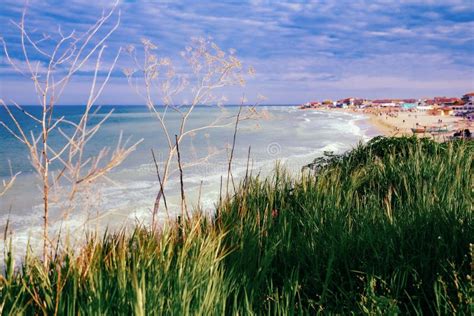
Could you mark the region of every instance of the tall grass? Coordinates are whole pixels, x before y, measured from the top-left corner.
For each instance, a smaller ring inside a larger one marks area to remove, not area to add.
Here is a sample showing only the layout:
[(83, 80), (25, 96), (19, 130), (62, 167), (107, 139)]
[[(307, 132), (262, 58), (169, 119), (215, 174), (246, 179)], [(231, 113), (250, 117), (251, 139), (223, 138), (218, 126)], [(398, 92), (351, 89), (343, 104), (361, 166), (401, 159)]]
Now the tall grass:
[(242, 181), (236, 194), (216, 205), (216, 216), (208, 219), (197, 211), (188, 221), (173, 223), (159, 231), (138, 227), (131, 233), (121, 232), (106, 235), (101, 239), (92, 235), (78, 254), (66, 249), (57, 255), (46, 270), (37, 258), (28, 255), (17, 270), (10, 254), (6, 256), (5, 269), (0, 282), (0, 304), (3, 314), (214, 314), (265, 314), (276, 315), (325, 313), (386, 314), (408, 313), (419, 314), (468, 314), (473, 312), (473, 292), (472, 279), (474, 226), (472, 220), (473, 156), (474, 150), (472, 143), (462, 142), (439, 144), (426, 140), (377, 138), (345, 155), (316, 161), (315, 171), (308, 171), (295, 179), (277, 167), (272, 178), (253, 177)]

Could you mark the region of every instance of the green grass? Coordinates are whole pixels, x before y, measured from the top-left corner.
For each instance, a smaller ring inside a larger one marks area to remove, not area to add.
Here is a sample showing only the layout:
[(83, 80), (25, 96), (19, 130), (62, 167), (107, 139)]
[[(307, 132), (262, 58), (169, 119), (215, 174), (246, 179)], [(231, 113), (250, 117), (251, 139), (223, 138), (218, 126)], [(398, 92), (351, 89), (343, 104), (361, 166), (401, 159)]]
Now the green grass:
[(472, 279), (474, 230), (472, 215), (474, 145), (468, 142), (439, 143), (411, 138), (376, 138), (367, 145), (361, 146), (342, 156), (332, 156), (316, 160), (309, 171), (294, 179), (278, 167), (272, 178), (251, 177), (242, 182), (235, 195), (216, 206), (216, 217), (209, 219), (196, 212), (193, 218), (181, 224), (173, 223), (158, 233), (139, 226), (131, 233), (106, 234), (102, 239), (92, 235), (78, 255), (64, 249), (57, 255), (46, 272), (40, 260), (28, 255), (19, 268), (14, 269), (13, 255), (7, 255), (5, 272), (0, 277), (0, 306), (3, 314), (71, 314), (182, 315), (191, 314), (214, 315), (230, 314), (237, 315), (266, 314), (270, 315), (331, 314), (468, 314), (474, 312)]

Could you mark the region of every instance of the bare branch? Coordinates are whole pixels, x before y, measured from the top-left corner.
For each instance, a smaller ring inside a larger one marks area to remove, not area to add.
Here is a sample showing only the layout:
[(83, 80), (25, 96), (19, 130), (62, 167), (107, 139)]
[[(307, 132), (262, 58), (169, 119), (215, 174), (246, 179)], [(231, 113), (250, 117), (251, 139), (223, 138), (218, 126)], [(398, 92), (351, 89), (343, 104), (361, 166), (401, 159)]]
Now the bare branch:
[(10, 166), (10, 171), (11, 175), (9, 180), (2, 180), (2, 186), (0, 189), (0, 197), (1, 197), (6, 194), (7, 191), (12, 187), (16, 180), (17, 176), (21, 174), (21, 172), (18, 172), (15, 174), (14, 175), (11, 169), (11, 164)]
[[(235, 122), (228, 122), (228, 117), (220, 116), (208, 124), (188, 129), (188, 121), (197, 106), (205, 104), (213, 104), (217, 101), (212, 92), (222, 87), (232, 85), (241, 85), (245, 82), (243, 78), (243, 68), (239, 60), (231, 54), (227, 55), (216, 45), (208, 40), (202, 39), (197, 39), (181, 54), (190, 67), (194, 76), (192, 80), (193, 86), (189, 87), (189, 80), (183, 76), (178, 76), (170, 60), (163, 58), (159, 58), (155, 52), (156, 46), (148, 40), (142, 40), (144, 57), (143, 62), (139, 61), (135, 48), (131, 47), (127, 49), (136, 68), (124, 70), (131, 88), (142, 97), (150, 111), (156, 118), (168, 145), (168, 151), (162, 162), (163, 168), (161, 175), (162, 182), (158, 192), (154, 207), (153, 214), (157, 213), (160, 199), (170, 176), (176, 171), (182, 172), (183, 168), (207, 161), (209, 157), (198, 159), (192, 163), (184, 164), (179, 161), (177, 169), (172, 170), (171, 166), (173, 159), (178, 153), (179, 145), (185, 138), (208, 129), (229, 127)], [(167, 115), (169, 109), (181, 116), (174, 143), (170, 136), (171, 132), (167, 123)], [(192, 93), (191, 102), (184, 102), (180, 105), (173, 101), (178, 98), (179, 94), (188, 90)], [(250, 116), (242, 117), (240, 111), (235, 119), (240, 120), (251, 118)], [(140, 74), (143, 88), (141, 91), (138, 81)], [(159, 103), (154, 99), (159, 96)], [(220, 106), (218, 101), (216, 106)]]
[[(55, 195), (62, 191), (69, 192), (69, 198), (62, 202), (65, 206), (63, 215), (66, 216), (74, 207), (75, 195), (81, 191), (87, 193), (89, 184), (104, 176), (111, 170), (116, 167), (136, 149), (141, 140), (131, 145), (121, 142), (122, 136), (111, 154), (107, 148), (102, 148), (96, 156), (90, 156), (86, 146), (113, 112), (111, 111), (97, 123), (89, 126), (92, 107), (103, 91), (110, 78), (121, 52), (118, 51), (112, 64), (107, 70), (105, 78), (99, 83), (98, 79), (102, 56), (106, 47), (105, 42), (117, 28), (120, 22), (120, 10), (117, 15), (117, 19), (103, 35), (99, 35), (116, 11), (118, 4), (117, 0), (110, 10), (102, 15), (85, 33), (77, 36), (75, 30), (66, 35), (58, 28), (59, 39), (50, 45), (51, 49), (47, 51), (38, 44), (51, 37), (45, 36), (36, 42), (26, 28), (26, 9), (24, 10), (19, 23), (14, 23), (20, 32), (19, 36), (23, 58), (27, 71), (23, 69), (10, 56), (7, 43), (1, 38), (6, 58), (14, 69), (32, 81), (41, 106), (41, 115), (37, 117), (14, 102), (13, 103), (17, 109), (41, 128), (39, 132), (27, 131), (4, 101), (0, 99), (1, 105), (5, 108), (10, 121), (0, 121), (0, 125), (4, 128), (16, 139), (26, 146), (29, 152), (31, 163), (41, 181), (41, 191), (43, 199), (43, 260), (46, 268), (49, 260), (50, 239), (48, 233), (50, 222), (49, 216), (50, 204), (59, 202), (61, 197)], [(93, 77), (86, 106), (78, 123), (63, 117), (56, 118), (54, 109), (70, 80), (95, 54), (97, 54)], [(52, 134), (64, 137), (66, 143), (54, 148), (50, 142)], [(41, 61), (31, 59), (39, 54), (48, 59), (43, 68)], [(61, 166), (58, 171), (51, 168), (51, 163), (57, 161)], [(4, 188), (10, 188), (16, 176), (13, 176), (11, 181), (4, 183)], [(66, 125), (73, 130), (69, 134), (60, 127)], [(63, 180), (70, 183), (60, 189)]]

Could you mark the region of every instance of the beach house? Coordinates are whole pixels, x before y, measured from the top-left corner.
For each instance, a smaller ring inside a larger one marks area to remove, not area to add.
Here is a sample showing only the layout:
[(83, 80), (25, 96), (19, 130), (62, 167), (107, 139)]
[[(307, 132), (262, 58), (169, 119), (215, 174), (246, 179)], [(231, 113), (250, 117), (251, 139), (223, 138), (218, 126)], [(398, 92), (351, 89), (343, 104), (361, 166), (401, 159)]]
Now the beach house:
[(406, 111), (408, 111), (415, 110), (417, 105), (417, 100), (415, 99), (404, 99), (400, 101), (401, 110)]
[(455, 112), (455, 115), (465, 115), (474, 112), (474, 93), (467, 93), (461, 99), (464, 104), (456, 105), (452, 107)]
[(454, 111), (452, 107), (446, 106), (444, 107), (436, 107), (431, 110), (428, 111), (428, 114), (432, 115), (441, 116), (449, 116), (454, 114)]
[(458, 104), (462, 102), (461, 99), (454, 97), (435, 97), (433, 100), (435, 105), (446, 107), (447, 106), (452, 106)]
[(397, 100), (387, 99), (380, 99), (376, 100), (373, 100), (372, 103), (374, 106), (383, 107), (395, 107), (399, 106), (399, 103), (395, 101)]
[(321, 106), (321, 103), (317, 101), (311, 101), (313, 102), (308, 102), (303, 104), (298, 108), (302, 109), (307, 109), (316, 108)]
[(474, 92), (470, 92), (472, 93), (468, 93), (462, 96), (464, 97), (460, 98), (462, 99), (462, 102), (463, 100), (466, 105), (466, 103), (470, 103), (473, 104), (474, 102)]
[(429, 111), (433, 110), (435, 103), (436, 102), (432, 99), (421, 99), (419, 100), (418, 100), (416, 108), (417, 111), (423, 111), (421, 112)]
[(336, 106), (341, 108), (345, 108), (354, 106), (354, 104), (355, 98), (349, 97), (351, 98), (347, 98), (339, 100), (338, 99)]

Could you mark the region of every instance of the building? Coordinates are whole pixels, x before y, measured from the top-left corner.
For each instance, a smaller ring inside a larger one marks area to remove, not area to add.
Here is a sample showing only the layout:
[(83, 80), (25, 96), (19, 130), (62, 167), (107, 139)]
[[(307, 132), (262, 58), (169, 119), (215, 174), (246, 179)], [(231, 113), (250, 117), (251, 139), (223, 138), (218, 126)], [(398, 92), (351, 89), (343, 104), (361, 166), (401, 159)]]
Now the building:
[(313, 102), (308, 102), (300, 106), (300, 109), (305, 109), (316, 108), (321, 106), (321, 103), (316, 101), (311, 101)]
[(337, 106), (339, 107), (346, 108), (350, 106), (354, 106), (355, 105), (354, 100), (355, 102), (355, 98), (354, 98), (350, 97), (352, 98), (348, 98), (342, 99), (337, 101)]
[(445, 107), (439, 107), (433, 108), (433, 109), (428, 111), (429, 114), (439, 116), (449, 116), (454, 114), (454, 111), (452, 107), (447, 106)]
[(461, 99), (464, 104), (462, 105), (456, 105), (452, 107), (455, 112), (455, 115), (464, 115), (470, 113), (474, 111), (474, 93), (467, 93)]
[(453, 97), (435, 97), (433, 100), (435, 105), (444, 106), (452, 106), (457, 104), (460, 103), (461, 99)]
[(399, 103), (391, 99), (381, 99), (379, 100), (373, 100), (372, 103), (374, 106), (385, 107), (394, 107), (399, 106)]
[(464, 103), (469, 103), (474, 104), (474, 92), (473, 92), (465, 94), (462, 98), (462, 101), (464, 101)]
[(401, 107), (402, 109), (407, 111), (409, 110), (416, 109), (417, 105), (417, 103), (415, 102), (403, 102), (401, 105)]

